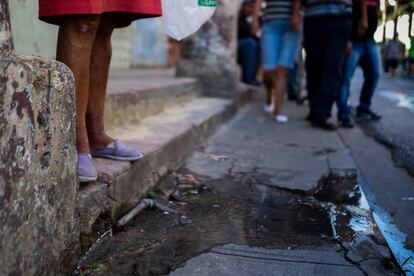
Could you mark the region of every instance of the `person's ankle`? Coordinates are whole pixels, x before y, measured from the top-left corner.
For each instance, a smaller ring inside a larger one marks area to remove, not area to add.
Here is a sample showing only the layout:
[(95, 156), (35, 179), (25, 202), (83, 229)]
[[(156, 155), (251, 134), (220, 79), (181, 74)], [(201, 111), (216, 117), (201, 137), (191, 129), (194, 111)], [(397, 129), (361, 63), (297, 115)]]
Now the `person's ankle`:
[[(106, 147), (114, 141), (111, 137), (105, 134), (100, 135), (102, 136), (97, 136), (91, 137), (89, 138), (90, 144), (91, 149), (95, 149), (104, 148)], [(95, 138), (98, 137), (100, 138)]]

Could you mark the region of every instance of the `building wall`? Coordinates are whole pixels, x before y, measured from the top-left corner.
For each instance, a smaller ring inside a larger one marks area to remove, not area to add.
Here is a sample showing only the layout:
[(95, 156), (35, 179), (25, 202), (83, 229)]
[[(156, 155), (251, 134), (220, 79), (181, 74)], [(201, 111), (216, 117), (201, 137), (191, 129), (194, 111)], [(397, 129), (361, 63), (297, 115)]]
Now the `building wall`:
[(164, 31), (162, 22), (158, 17), (153, 19), (148, 19), (137, 21), (133, 23), (133, 66), (137, 67), (142, 66), (163, 66), (167, 65), (168, 42), (168, 38)]

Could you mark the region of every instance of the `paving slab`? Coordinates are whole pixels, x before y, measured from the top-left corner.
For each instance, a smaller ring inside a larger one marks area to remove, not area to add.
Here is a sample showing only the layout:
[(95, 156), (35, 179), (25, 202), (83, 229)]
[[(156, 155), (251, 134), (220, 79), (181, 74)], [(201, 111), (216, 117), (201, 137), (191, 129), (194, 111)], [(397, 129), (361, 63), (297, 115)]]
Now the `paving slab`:
[(188, 261), (184, 266), (173, 271), (170, 275), (198, 275), (202, 276), (217, 275), (345, 275), (365, 275), (359, 269), (345, 260), (345, 259), (336, 247), (325, 247), (324, 250), (283, 250), (277, 249), (269, 250), (261, 248), (255, 248), (243, 245), (225, 245), (225, 246), (214, 248), (210, 251)]
[[(304, 119), (306, 115), (306, 108), (299, 108), (294, 104), (288, 102), (286, 108), (290, 121), (286, 124), (278, 124), (262, 111), (260, 103), (256, 101), (242, 109), (230, 123), (224, 126), (211, 138), (207, 147), (201, 152), (196, 153), (186, 161), (186, 168), (195, 173), (215, 179), (219, 179), (228, 174), (240, 172), (251, 173), (253, 168), (258, 172), (268, 176), (266, 180), (261, 179), (266, 185), (311, 193), (319, 184), (322, 177), (332, 173), (345, 172), (356, 175), (356, 166), (350, 154), (336, 132), (329, 132), (313, 128)], [(226, 160), (214, 161), (212, 156), (221, 156)]]

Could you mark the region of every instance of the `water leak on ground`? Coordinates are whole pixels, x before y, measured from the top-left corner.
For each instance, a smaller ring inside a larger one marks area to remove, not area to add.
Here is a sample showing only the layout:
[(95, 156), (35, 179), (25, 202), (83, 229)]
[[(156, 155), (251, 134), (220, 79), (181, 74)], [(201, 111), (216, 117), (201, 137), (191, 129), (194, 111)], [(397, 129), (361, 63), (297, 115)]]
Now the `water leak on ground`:
[(312, 196), (271, 187), (262, 183), (257, 179), (266, 179), (267, 175), (247, 174), (227, 175), (219, 180), (204, 179), (198, 188), (181, 189), (180, 195), (174, 192), (175, 187), (185, 188), (187, 184), (177, 184), (177, 174), (170, 174), (162, 183), (156, 192), (158, 201), (177, 210), (180, 214), (172, 214), (155, 210), (146, 210), (133, 219), (129, 224), (111, 237), (103, 241), (90, 252), (80, 265), (89, 268), (90, 275), (165, 275), (190, 259), (217, 246), (231, 243), (273, 249), (288, 249), (316, 247), (329, 244), (338, 244), (338, 239), (351, 242), (357, 232), (348, 225), (353, 218), (350, 211), (344, 207), (337, 208), (331, 203), (322, 203)]

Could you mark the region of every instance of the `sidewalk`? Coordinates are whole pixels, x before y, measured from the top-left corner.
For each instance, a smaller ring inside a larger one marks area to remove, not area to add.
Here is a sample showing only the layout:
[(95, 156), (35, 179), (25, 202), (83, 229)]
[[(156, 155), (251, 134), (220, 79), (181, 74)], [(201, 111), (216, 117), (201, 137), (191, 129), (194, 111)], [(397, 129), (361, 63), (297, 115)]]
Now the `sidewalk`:
[[(172, 271), (172, 275), (385, 275), (400, 275), (396, 267), (384, 240), (372, 219), (365, 197), (361, 195), (358, 186), (356, 165), (336, 132), (327, 132), (313, 128), (304, 120), (308, 109), (288, 102), (285, 109), (290, 119), (289, 124), (278, 124), (262, 112), (262, 101), (257, 99), (241, 109), (229, 123), (221, 127), (205, 146), (194, 153), (186, 162), (184, 167), (168, 176), (157, 192), (159, 198), (184, 215), (167, 214), (157, 211), (146, 211), (135, 218), (128, 227), (93, 250), (82, 265), (93, 264), (97, 267), (93, 275), (123, 274), (134, 273), (142, 275), (153, 274), (159, 275)], [(171, 184), (171, 177), (178, 174), (190, 174), (200, 180), (207, 188), (192, 195), (185, 195), (181, 203), (162, 196)]]

